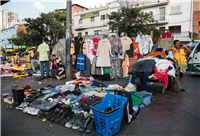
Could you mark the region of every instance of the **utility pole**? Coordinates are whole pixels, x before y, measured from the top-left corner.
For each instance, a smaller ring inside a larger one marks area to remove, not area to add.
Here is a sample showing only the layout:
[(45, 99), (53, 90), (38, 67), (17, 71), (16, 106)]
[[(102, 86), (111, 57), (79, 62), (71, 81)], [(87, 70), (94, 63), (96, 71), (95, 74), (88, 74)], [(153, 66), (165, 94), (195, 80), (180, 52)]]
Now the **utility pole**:
[(72, 33), (71, 26), (72, 28), (71, 22), (72, 24), (72, 20), (71, 15), (72, 17), (71, 10), (71, 2), (72, 4), (71, 0), (66, 0), (66, 42), (65, 57), (66, 55), (65, 60), (65, 71), (66, 79), (70, 80), (71, 78), (72, 80), (72, 59), (70, 53), (71, 43)]

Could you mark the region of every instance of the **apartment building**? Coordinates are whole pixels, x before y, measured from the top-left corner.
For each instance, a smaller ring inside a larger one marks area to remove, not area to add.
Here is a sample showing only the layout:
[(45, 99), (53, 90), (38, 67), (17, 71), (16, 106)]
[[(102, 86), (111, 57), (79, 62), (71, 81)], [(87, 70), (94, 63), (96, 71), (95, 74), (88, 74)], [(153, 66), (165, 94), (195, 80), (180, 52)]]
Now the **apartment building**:
[(2, 10), (2, 29), (6, 29), (12, 27), (17, 23), (18, 19), (18, 13), (14, 12), (10, 10)]
[(106, 14), (108, 14), (108, 4), (107, 4), (104, 6), (100, 5), (100, 7), (89, 8), (89, 10), (85, 10), (77, 12), (74, 13), (74, 27), (75, 31), (74, 32), (74, 36), (78, 36), (79, 34), (83, 36), (98, 34), (103, 34), (107, 33), (108, 29), (108, 20), (106, 18)]

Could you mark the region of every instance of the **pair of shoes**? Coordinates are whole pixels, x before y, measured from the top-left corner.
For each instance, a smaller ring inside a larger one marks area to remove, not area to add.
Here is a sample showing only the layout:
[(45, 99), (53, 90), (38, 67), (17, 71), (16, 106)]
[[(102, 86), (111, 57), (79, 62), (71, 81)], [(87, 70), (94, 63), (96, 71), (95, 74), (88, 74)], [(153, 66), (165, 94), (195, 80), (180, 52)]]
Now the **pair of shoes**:
[(65, 127), (70, 128), (71, 128), (74, 123), (75, 123), (76, 119), (77, 117), (78, 119), (79, 114), (74, 114), (71, 119), (67, 122), (66, 121)]
[(40, 110), (32, 107), (27, 107), (23, 109), (23, 113), (27, 113), (33, 115), (37, 115)]
[(56, 119), (60, 118), (63, 113), (63, 110), (59, 110), (56, 115), (55, 113), (54, 116), (53, 115), (50, 119), (53, 123)]
[(48, 120), (52, 119), (50, 118), (58, 114), (59, 112), (59, 108), (55, 108), (57, 109), (52, 110), (53, 112), (46, 113), (46, 119)]
[(95, 129), (94, 118), (93, 120), (92, 116), (88, 115), (83, 122), (80, 128), (79, 129), (80, 132), (84, 132), (85, 131), (87, 133), (92, 133), (96, 128)]
[(25, 102), (21, 103), (18, 107), (15, 108), (21, 110), (22, 110), (28, 106), (29, 102)]
[(36, 77), (36, 81), (40, 81), (44, 79), (45, 79), (45, 77), (41, 77), (41, 76), (37, 78)]

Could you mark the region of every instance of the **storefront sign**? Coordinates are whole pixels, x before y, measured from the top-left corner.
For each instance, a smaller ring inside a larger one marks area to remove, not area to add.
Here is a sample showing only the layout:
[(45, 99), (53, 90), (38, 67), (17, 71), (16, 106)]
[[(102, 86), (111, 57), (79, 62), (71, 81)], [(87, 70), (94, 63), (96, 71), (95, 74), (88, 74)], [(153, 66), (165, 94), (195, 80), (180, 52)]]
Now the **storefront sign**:
[(80, 16), (81, 19), (92, 18), (90, 17), (95, 17), (99, 16), (99, 11), (97, 12), (89, 13), (81, 15)]

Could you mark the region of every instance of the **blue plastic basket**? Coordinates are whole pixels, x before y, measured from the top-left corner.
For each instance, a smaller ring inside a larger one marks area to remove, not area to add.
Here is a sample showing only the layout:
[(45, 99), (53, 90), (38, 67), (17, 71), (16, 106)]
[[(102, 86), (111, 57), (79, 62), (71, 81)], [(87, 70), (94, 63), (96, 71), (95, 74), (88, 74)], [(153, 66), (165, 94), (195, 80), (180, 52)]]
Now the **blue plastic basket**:
[[(110, 136), (116, 133), (120, 130), (124, 108), (124, 106), (127, 102), (127, 98), (119, 96), (119, 95), (110, 94), (106, 94), (106, 95), (103, 100), (98, 103), (91, 105), (91, 108), (93, 112), (94, 120), (97, 132), (103, 135), (104, 136)], [(109, 107), (112, 107), (113, 109), (113, 111), (107, 114), (102, 112), (104, 110)]]

